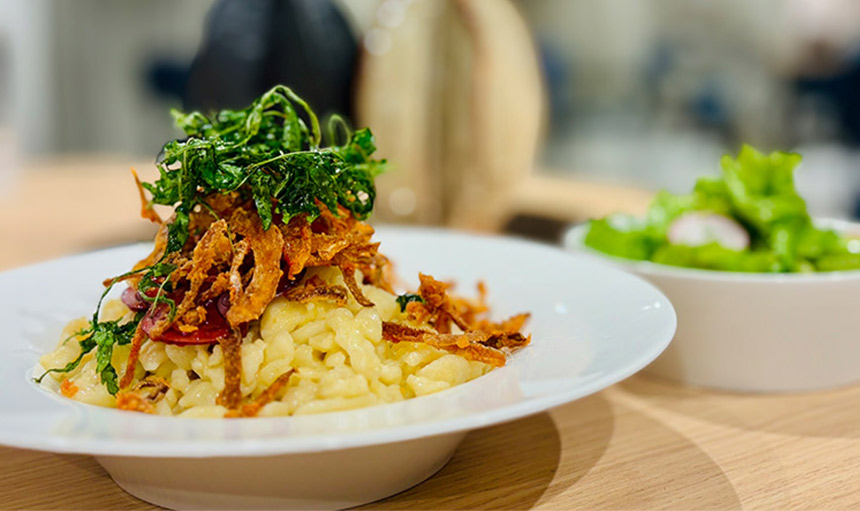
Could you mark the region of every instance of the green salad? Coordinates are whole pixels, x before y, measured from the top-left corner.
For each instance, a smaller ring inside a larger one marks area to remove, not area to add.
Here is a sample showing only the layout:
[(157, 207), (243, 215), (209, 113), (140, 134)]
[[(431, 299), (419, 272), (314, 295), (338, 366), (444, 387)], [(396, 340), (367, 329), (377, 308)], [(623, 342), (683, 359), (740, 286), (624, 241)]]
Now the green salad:
[(725, 271), (748, 272), (815, 272), (860, 269), (860, 239), (845, 236), (835, 231), (816, 227), (807, 210), (806, 204), (795, 188), (793, 172), (802, 159), (799, 154), (780, 152), (764, 154), (749, 146), (743, 146), (736, 158), (726, 155), (721, 160), (722, 176), (699, 178), (691, 194), (676, 195), (662, 190), (656, 195), (644, 219), (616, 215), (591, 221), (584, 243), (590, 247), (610, 255), (677, 266)]

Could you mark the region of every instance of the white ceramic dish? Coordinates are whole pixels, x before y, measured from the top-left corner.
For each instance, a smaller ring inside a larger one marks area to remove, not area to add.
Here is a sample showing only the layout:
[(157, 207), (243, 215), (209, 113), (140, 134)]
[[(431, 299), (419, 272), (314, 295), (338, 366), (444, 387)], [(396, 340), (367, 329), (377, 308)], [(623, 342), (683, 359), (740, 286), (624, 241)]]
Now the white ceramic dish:
[[(678, 330), (671, 345), (645, 372), (696, 385), (732, 391), (751, 392), (786, 392), (815, 390), (841, 386), (860, 381), (860, 281), (860, 271), (831, 272), (812, 274), (756, 274), (693, 269), (625, 259), (604, 254), (583, 244), (588, 225), (572, 227), (565, 235), (564, 247), (594, 260), (622, 268), (649, 281), (662, 290), (675, 306), (678, 316)], [(858, 224), (830, 221), (828, 226), (845, 231), (857, 231)]]
[(91, 312), (103, 277), (122, 272), (150, 249), (140, 245), (81, 255), (0, 274), (0, 321), (5, 327), (0, 342), (0, 444), (55, 452), (93, 454), (122, 488), (147, 501), (172, 508), (342, 508), (379, 499), (415, 485), (442, 468), (469, 430), (530, 415), (590, 394), (635, 373), (662, 352), (675, 332), (675, 312), (661, 293), (640, 279), (549, 247), (509, 239), (405, 228), (380, 228), (381, 251), (392, 258), (400, 275), (415, 279), (419, 270), (447, 279), (456, 279), (464, 293), (480, 278), (487, 282), (494, 313), (500, 317), (525, 310), (534, 313), (526, 329), (533, 334), (533, 344), (515, 354), (506, 366), (476, 380), (436, 394), (393, 404), (346, 412), (272, 419), (199, 420), (158, 417), (84, 405), (59, 397), (35, 385), (29, 378), (40, 354), (52, 348), (65, 321)]

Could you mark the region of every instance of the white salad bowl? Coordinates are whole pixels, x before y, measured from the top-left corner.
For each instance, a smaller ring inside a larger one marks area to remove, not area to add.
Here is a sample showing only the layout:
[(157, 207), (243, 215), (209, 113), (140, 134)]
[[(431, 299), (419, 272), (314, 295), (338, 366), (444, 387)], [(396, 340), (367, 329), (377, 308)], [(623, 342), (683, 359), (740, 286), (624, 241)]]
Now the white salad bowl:
[(0, 274), (0, 319), (5, 329), (0, 341), (0, 445), (64, 453), (92, 454), (123, 489), (144, 500), (171, 508), (241, 509), (245, 508), (334, 509), (366, 503), (397, 493), (431, 476), (449, 460), (467, 431), (531, 415), (594, 393), (637, 372), (664, 350), (675, 331), (675, 315), (670, 303), (658, 290), (638, 278), (549, 247), (515, 240), (433, 230), (389, 227), (377, 230), (380, 250), (394, 261), (398, 274), (414, 284), (419, 271), (458, 281), (458, 289), (466, 295), (480, 279), (487, 283), (494, 318), (525, 311), (533, 313), (525, 330), (533, 335), (532, 344), (512, 355), (507, 365), (468, 383), (424, 397), (351, 411), (278, 418), (226, 419), (188, 419), (154, 416), (80, 404), (34, 384), (32, 379), (39, 356), (54, 347), (64, 322), (92, 312), (103, 277), (121, 273), (149, 251), (149, 246), (137, 245), (76, 256)]
[[(564, 236), (563, 244), (567, 249), (596, 261), (613, 265), (649, 281), (662, 290), (674, 305), (678, 315), (678, 328), (673, 342), (661, 356), (646, 368), (647, 373), (694, 385), (738, 392), (782, 392), (807, 391), (837, 387), (860, 381), (860, 271), (849, 271), (796, 274), (740, 273), (684, 268), (611, 256), (586, 246), (583, 242), (589, 228), (587, 224), (573, 227)], [(857, 231), (858, 224), (830, 221), (826, 225), (844, 232)]]

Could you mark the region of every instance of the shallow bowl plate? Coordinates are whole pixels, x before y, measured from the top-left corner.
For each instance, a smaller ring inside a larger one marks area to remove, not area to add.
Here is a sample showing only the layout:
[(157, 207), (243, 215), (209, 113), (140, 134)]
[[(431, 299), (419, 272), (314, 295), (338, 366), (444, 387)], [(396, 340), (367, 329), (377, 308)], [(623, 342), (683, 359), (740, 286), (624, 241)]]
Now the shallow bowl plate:
[(174, 508), (341, 508), (382, 498), (421, 482), (445, 464), (467, 431), (537, 413), (598, 391), (635, 373), (660, 354), (672, 338), (676, 323), (673, 307), (658, 290), (636, 277), (547, 246), (517, 240), (428, 229), (385, 227), (377, 231), (381, 251), (394, 261), (397, 273), (414, 285), (419, 271), (457, 282), (460, 293), (469, 294), (480, 279), (487, 284), (494, 317), (501, 318), (526, 310), (533, 314), (525, 329), (533, 335), (533, 344), (513, 355), (506, 366), (473, 381), (435, 394), (398, 403), (345, 412), (306, 416), (226, 420), (179, 419), (125, 412), (81, 404), (50, 393), (31, 382), (32, 372), (40, 355), (53, 348), (64, 324), (73, 318), (90, 314), (101, 290), (99, 284), (104, 277), (124, 272), (149, 251), (149, 245), (129, 246), (65, 258), (0, 274), (0, 320), (5, 328), (0, 340), (0, 444), (37, 450), (94, 455), (123, 488), (144, 500)]

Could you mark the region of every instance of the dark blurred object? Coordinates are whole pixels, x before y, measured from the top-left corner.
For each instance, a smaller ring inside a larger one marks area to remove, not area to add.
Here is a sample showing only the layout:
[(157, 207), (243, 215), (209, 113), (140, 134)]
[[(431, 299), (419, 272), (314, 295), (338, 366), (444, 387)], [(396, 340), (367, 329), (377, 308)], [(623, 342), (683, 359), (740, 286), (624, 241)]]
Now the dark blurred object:
[(813, 96), (825, 104), (834, 114), (839, 124), (842, 142), (855, 146), (860, 145), (860, 88), (860, 51), (856, 51), (827, 72), (816, 75), (811, 73), (796, 78), (794, 84), (798, 93)]
[(501, 232), (510, 235), (522, 238), (556, 245), (560, 243), (563, 235), (566, 230), (570, 228), (571, 221), (567, 220), (562, 220), (527, 214), (516, 214), (503, 225)]
[(563, 50), (558, 48), (552, 41), (537, 38), (536, 43), (542, 73), (549, 103), (547, 113), (550, 122), (555, 129), (563, 129), (565, 124), (573, 114), (573, 105), (568, 92), (574, 83), (575, 67), (574, 63), (565, 63)]
[(357, 42), (344, 16), (331, 0), (218, 0), (210, 11), (202, 44), (192, 65), (183, 100), (186, 109), (208, 110), (243, 107), (274, 85), (283, 84), (292, 88), (319, 112), (352, 114), (351, 86), (358, 55)]
[(190, 70), (187, 62), (178, 61), (161, 58), (157, 58), (146, 68), (146, 80), (151, 91), (161, 97), (169, 98), (182, 97), (186, 87)]

